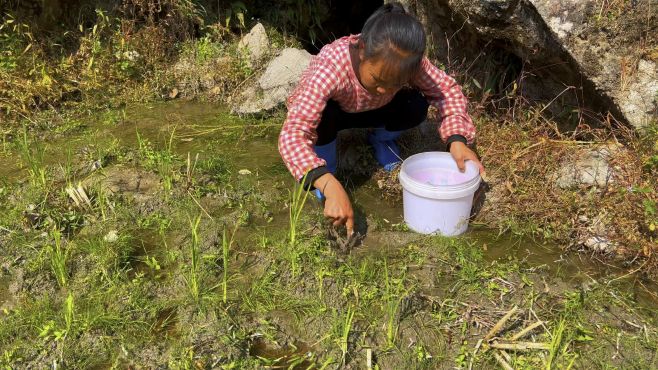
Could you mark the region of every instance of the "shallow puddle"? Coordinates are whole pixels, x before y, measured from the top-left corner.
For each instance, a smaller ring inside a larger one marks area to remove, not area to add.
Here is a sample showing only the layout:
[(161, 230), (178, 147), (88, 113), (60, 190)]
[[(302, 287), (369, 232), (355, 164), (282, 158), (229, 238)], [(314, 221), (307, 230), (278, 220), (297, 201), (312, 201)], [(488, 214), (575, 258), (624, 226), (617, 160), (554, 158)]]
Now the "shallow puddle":
[(155, 279), (164, 278), (166, 272), (164, 264), (164, 254), (167, 250), (167, 243), (169, 242), (166, 237), (153, 230), (140, 230), (133, 236), (131, 241), (133, 245), (132, 251), (128, 258), (128, 277), (133, 278), (139, 275), (145, 275)]
[(249, 349), (249, 355), (261, 359), (265, 368), (278, 369), (308, 369), (315, 365), (308, 358), (311, 353), (309, 345), (299, 342), (294, 343), (293, 345), (281, 347), (270, 344), (263, 338), (255, 338)]
[(177, 334), (177, 329), (178, 317), (177, 310), (174, 306), (169, 308), (165, 308), (158, 312), (157, 317), (155, 321), (152, 326), (152, 333), (156, 335), (166, 335), (171, 336)]

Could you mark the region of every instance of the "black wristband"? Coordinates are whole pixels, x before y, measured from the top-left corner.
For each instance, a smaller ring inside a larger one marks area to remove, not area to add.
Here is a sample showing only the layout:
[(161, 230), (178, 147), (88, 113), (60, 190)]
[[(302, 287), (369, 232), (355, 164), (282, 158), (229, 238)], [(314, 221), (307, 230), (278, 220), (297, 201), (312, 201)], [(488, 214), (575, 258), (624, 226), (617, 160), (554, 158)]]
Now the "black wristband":
[(305, 190), (313, 190), (316, 188), (312, 185), (318, 178), (327, 173), (330, 173), (326, 166), (320, 166), (309, 171), (306, 176), (301, 179), (302, 185)]
[(447, 147), (447, 151), (449, 151), (452, 143), (457, 141), (462, 143), (467, 144), (467, 140), (463, 135), (455, 134), (448, 137), (448, 139), (446, 141)]

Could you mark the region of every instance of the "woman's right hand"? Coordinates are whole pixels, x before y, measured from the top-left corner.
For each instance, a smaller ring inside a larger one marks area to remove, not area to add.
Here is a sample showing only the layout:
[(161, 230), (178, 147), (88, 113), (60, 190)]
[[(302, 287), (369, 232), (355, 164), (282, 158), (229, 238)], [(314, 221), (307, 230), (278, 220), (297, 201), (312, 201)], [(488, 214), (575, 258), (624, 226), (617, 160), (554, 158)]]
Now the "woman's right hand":
[(354, 215), (350, 200), (346, 192), (340, 183), (331, 173), (327, 173), (318, 178), (313, 185), (322, 192), (325, 197), (324, 216), (332, 220), (334, 226), (345, 225), (347, 230), (347, 236), (352, 235), (354, 224)]

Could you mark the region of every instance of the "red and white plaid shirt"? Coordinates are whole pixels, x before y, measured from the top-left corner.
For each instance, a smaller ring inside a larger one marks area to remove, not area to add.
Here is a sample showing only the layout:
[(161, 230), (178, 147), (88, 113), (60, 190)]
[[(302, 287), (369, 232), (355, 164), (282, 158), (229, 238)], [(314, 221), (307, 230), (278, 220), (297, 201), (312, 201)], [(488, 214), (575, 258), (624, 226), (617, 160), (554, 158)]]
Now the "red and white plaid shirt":
[[(323, 47), (317, 56), (313, 57), (308, 67), (303, 73), (299, 83), (287, 101), (288, 114), (279, 137), (279, 151), (287, 167), (294, 177), (299, 180), (309, 171), (315, 168), (326, 165), (326, 162), (315, 154), (313, 147), (317, 140), (316, 130), (327, 101), (331, 99), (337, 102), (342, 110), (349, 113), (361, 112), (380, 108), (392, 100), (396, 92), (378, 95), (370, 94), (357, 79), (352, 64), (349, 50), (350, 45), (358, 41), (358, 35), (351, 35), (339, 39)], [(455, 134), (464, 136), (469, 144), (473, 142), (475, 135), (475, 128), (467, 111), (467, 100), (455, 80), (430, 62), (427, 58), (423, 57), (420, 70), (409, 84), (424, 93), (429, 104), (437, 108), (441, 122), (439, 133), (443, 141)]]

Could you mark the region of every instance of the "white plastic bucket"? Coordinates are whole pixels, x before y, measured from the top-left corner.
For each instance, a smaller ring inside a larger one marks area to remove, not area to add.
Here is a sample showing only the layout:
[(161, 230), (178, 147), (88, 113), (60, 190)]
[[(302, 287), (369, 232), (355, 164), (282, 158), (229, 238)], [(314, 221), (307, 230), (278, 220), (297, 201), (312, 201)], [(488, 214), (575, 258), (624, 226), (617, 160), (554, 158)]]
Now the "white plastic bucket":
[(479, 171), (476, 165), (470, 161), (466, 161), (466, 172), (460, 172), (454, 160), (450, 154), (445, 152), (425, 152), (411, 156), (404, 161), (400, 169), (399, 179), (403, 189), (403, 197), (404, 219), (410, 229), (423, 234), (430, 234), (435, 233), (447, 236), (456, 236), (467, 230), (474, 194), (479, 187), (480, 179)]

